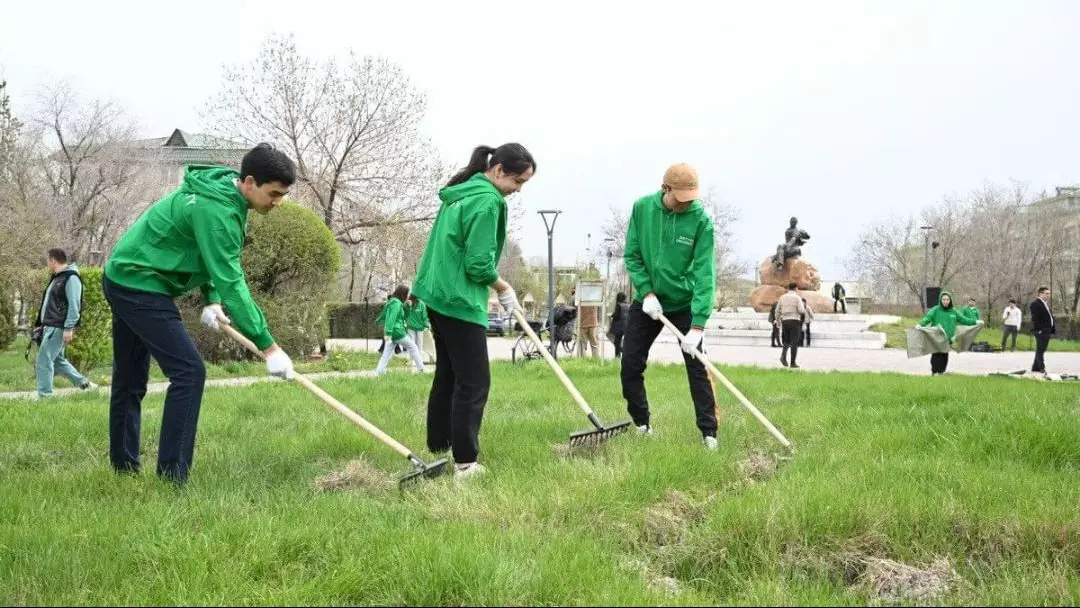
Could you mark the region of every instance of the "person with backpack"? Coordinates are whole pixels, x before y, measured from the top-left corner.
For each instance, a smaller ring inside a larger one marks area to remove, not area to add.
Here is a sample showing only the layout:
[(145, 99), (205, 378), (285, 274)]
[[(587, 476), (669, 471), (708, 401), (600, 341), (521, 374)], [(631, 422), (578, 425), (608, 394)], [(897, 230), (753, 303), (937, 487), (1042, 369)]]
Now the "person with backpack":
[(52, 275), (43, 294), (34, 326), (34, 334), (38, 347), (35, 369), (36, 375), (37, 398), (52, 397), (54, 385), (54, 375), (58, 373), (64, 376), (76, 387), (85, 390), (98, 387), (82, 375), (65, 357), (65, 347), (72, 342), (81, 319), (83, 285), (77, 265), (69, 262), (64, 249), (54, 248), (47, 252), (47, 265)]
[(377, 377), (384, 373), (389, 362), (398, 346), (404, 347), (413, 361), (417, 372), (424, 372), (424, 365), (417, 346), (407, 332), (404, 302), (408, 300), (409, 290), (408, 286), (400, 285), (395, 290), (384, 306), (375, 322), (383, 324), (384, 346), (380, 360), (374, 373)]
[(113, 367), (109, 417), (110, 461), (117, 473), (138, 473), (140, 469), (141, 404), (146, 393), (151, 356), (170, 380), (162, 411), (156, 475), (177, 485), (185, 485), (192, 465), (198, 418), (206, 379), (205, 363), (182, 322), (175, 298), (199, 288), (205, 303), (199, 321), (215, 330), (228, 323), (263, 352), (268, 375), (291, 380), (294, 375), (292, 359), (274, 340), (262, 311), (252, 298), (240, 260), (250, 210), (266, 215), (280, 205), (296, 179), (295, 166), (285, 153), (262, 142), (243, 155), (239, 171), (224, 166), (188, 165), (181, 185), (149, 207), (123, 234), (104, 267), (103, 292), (112, 312)]
[(491, 383), (487, 343), (489, 293), (493, 288), (507, 315), (520, 308), (514, 288), (497, 273), (506, 238), (507, 210), (506, 197), (520, 191), (536, 170), (536, 163), (528, 150), (518, 143), (508, 143), (496, 148), (481, 145), (474, 149), (467, 166), (454, 175), (439, 193), (441, 202), (412, 287), (412, 292), (426, 304), (436, 349), (436, 368), (428, 401), (427, 424), (427, 446), (434, 454), (452, 450), (456, 480), (484, 473), (486, 468), (478, 462), (480, 429)]
[(845, 289), (840, 282), (835, 282), (832, 291), (834, 314), (837, 313), (837, 305), (839, 304), (842, 309), (842, 314), (846, 314), (846, 300), (845, 302), (846, 293)]

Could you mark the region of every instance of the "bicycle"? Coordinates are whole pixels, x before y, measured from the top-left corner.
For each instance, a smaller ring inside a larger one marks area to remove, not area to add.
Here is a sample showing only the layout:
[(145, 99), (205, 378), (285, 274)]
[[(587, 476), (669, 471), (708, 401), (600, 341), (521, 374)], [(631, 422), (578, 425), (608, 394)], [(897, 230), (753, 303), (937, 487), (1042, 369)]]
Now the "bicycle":
[[(513, 363), (523, 363), (530, 360), (543, 358), (540, 348), (549, 348), (549, 345), (536, 345), (520, 327), (518, 323), (514, 323), (518, 330), (518, 336), (511, 350), (511, 359)], [(550, 341), (550, 332), (547, 323), (540, 321), (530, 321), (529, 325), (542, 341), (547, 337)], [(576, 341), (576, 333), (570, 332), (570, 341), (558, 340), (557, 347), (561, 345), (567, 355), (572, 354), (574, 345)]]

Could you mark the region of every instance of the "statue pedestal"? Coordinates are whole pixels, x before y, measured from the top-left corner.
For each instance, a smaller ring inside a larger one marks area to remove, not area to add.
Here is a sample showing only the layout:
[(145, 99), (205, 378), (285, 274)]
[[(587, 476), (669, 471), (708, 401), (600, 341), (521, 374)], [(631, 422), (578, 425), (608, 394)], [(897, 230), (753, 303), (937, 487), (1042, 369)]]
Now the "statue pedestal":
[(786, 291), (789, 283), (797, 283), (799, 294), (806, 299), (812, 310), (819, 312), (832, 312), (832, 302), (829, 297), (817, 291), (820, 287), (820, 278), (816, 267), (801, 257), (792, 258), (785, 261), (784, 270), (778, 273), (772, 263), (772, 255), (762, 261), (759, 267), (761, 285), (754, 289), (750, 296), (750, 303), (756, 312), (768, 312), (771, 308)]

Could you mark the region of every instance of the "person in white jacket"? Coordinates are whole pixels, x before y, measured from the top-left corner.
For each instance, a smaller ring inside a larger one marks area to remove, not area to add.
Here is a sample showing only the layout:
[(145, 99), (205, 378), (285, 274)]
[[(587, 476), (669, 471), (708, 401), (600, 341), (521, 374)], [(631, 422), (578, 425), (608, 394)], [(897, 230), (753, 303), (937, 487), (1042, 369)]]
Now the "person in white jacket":
[(1008, 305), (1004, 310), (1002, 316), (1004, 322), (1002, 335), (1001, 350), (1005, 351), (1007, 341), (1010, 335), (1012, 336), (1011, 352), (1015, 352), (1016, 348), (1016, 341), (1022, 321), (1022, 311), (1016, 304), (1016, 299), (1010, 299)]

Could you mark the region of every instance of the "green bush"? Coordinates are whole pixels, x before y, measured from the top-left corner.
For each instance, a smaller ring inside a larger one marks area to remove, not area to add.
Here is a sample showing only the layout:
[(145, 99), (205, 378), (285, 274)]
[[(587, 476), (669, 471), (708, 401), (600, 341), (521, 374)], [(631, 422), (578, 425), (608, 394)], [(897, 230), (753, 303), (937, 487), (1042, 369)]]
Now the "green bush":
[(112, 354), (111, 323), (111, 310), (103, 294), (102, 280), (103, 272), (101, 268), (87, 267), (79, 267), (83, 288), (83, 305), (80, 315), (80, 324), (72, 342), (65, 350), (66, 357), (81, 373), (86, 374), (96, 367), (111, 362)]
[[(293, 357), (307, 356), (319, 346), (330, 332), (325, 304), (331, 292), (340, 264), (340, 251), (332, 233), (317, 215), (295, 203), (287, 203), (265, 216), (254, 214), (250, 217), (247, 238), (242, 254), (242, 265), (248, 285), (256, 302), (263, 311), (276, 342)], [(181, 304), (182, 317), (202, 355), (208, 360), (216, 362), (250, 356), (227, 337), (201, 325), (199, 318), (203, 304), (200, 293), (196, 292), (184, 298)]]

